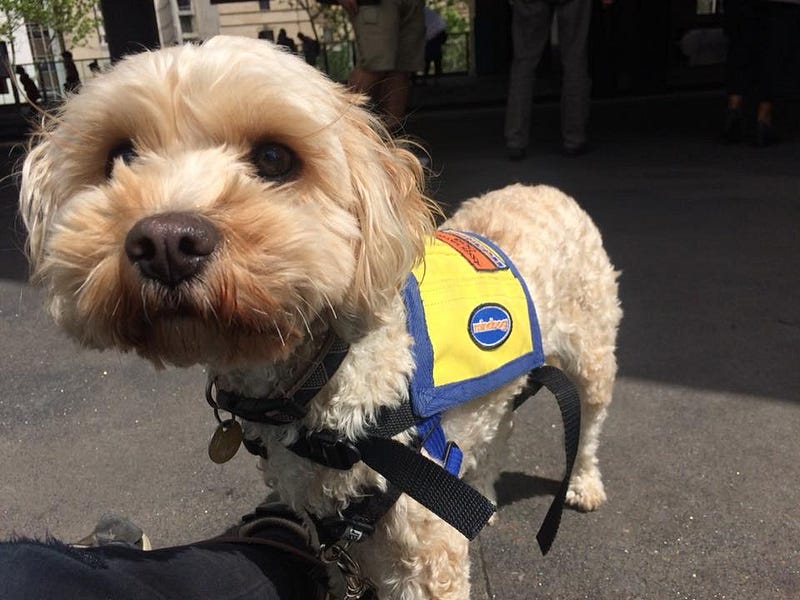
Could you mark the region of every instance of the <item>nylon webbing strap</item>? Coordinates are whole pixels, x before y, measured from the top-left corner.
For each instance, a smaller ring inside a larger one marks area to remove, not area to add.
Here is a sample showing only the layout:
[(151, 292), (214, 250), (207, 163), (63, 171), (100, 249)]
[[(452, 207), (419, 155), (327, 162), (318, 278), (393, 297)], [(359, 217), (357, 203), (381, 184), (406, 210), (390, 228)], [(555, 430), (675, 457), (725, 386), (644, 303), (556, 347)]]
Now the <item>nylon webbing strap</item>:
[[(304, 432), (288, 449), (320, 464), (339, 469), (348, 469), (360, 460), (382, 475), (401, 492), (407, 494), (455, 528), (470, 540), (474, 539), (495, 511), (495, 506), (479, 492), (420, 453), (417, 449), (383, 436), (396, 434), (408, 427), (413, 418), (413, 413), (403, 408), (385, 411), (378, 420), (378, 425), (371, 427), (367, 438), (352, 442), (331, 431)], [(530, 372), (527, 387), (512, 401), (515, 409), (544, 386), (555, 396), (563, 419), (566, 462), (565, 476), (536, 536), (542, 553), (547, 554), (557, 534), (568, 487), (578, 449), (580, 426), (580, 400), (575, 386), (559, 369), (549, 366), (542, 366)]]
[(495, 506), (476, 490), (413, 449), (391, 439), (371, 437), (358, 442), (357, 446), (361, 452), (362, 460), (371, 468), (384, 476), (387, 480), (455, 528), (470, 540), (474, 539), (495, 511)]
[(383, 407), (378, 413), (375, 424), (367, 428), (367, 435), (377, 437), (390, 438), (416, 425), (418, 418), (414, 415), (411, 403), (407, 401), (397, 406), (390, 408)]
[(576, 388), (563, 372), (553, 366), (541, 366), (530, 373), (530, 380), (535, 384), (540, 384), (548, 389), (555, 397), (561, 412), (564, 427), (566, 464), (565, 476), (538, 532), (536, 537), (543, 555), (547, 554), (554, 540), (558, 530), (569, 483), (578, 448), (580, 427), (580, 401)]

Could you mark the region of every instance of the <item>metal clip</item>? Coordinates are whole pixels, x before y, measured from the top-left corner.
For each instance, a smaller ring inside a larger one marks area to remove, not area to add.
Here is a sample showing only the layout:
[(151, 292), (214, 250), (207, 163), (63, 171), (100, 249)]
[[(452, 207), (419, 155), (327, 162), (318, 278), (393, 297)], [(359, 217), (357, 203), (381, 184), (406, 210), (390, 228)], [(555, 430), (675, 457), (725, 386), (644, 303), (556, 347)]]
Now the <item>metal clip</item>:
[(345, 543), (344, 545), (334, 544), (330, 546), (322, 546), (320, 550), (320, 559), (324, 562), (330, 564), (336, 564), (342, 574), (345, 584), (345, 593), (344, 600), (366, 600), (369, 598), (375, 598), (375, 587), (361, 574), (361, 570), (358, 564), (347, 551), (350, 543)]

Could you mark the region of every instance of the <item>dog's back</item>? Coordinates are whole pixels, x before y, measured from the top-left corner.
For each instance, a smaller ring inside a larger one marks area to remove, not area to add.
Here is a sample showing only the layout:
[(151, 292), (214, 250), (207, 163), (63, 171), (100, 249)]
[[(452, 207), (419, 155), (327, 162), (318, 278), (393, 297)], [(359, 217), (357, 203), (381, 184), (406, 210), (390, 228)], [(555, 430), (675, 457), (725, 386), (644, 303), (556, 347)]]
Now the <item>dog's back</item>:
[(604, 250), (599, 230), (576, 201), (557, 189), (547, 186), (513, 185), (467, 201), (443, 226), (478, 233), (497, 243), (513, 261), (528, 286), (537, 311), (547, 363), (562, 367), (579, 388), (583, 406), (580, 449), (567, 500), (583, 510), (593, 510), (606, 499), (597, 464), (596, 452), (599, 431), (611, 398), (616, 369), (615, 348), (617, 331), (622, 314), (617, 293), (617, 274)]

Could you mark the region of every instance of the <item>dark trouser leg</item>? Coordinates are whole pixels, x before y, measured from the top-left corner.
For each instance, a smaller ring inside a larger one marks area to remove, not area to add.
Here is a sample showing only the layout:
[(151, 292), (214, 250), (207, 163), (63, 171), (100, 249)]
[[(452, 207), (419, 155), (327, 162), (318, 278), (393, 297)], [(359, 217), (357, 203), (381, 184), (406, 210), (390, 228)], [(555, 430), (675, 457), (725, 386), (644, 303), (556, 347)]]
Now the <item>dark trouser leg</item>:
[(302, 598), (312, 600), (318, 597), (310, 566), (289, 552), (280, 551), (265, 545), (250, 543), (207, 542), (146, 552), (130, 547), (111, 545), (85, 549), (74, 548), (58, 542), (0, 542), (0, 597), (4, 600), (25, 600), (31, 598), (51, 598), (61, 600), (151, 600), (155, 598), (206, 600)]
[(505, 133), (506, 145), (510, 148), (526, 148), (529, 142), (533, 87), (536, 69), (540, 60), (545, 46), (549, 38), (552, 15), (551, 5), (543, 0), (516, 0), (513, 5), (512, 27), (513, 49), (514, 54), (511, 69), (505, 125)]
[(582, 146), (586, 141), (586, 129), (589, 115), (591, 84), (588, 72), (588, 35), (591, 18), (591, 0), (571, 0), (559, 5), (557, 10), (559, 42), (563, 74), (561, 97), (561, 108), (562, 138), (565, 147), (572, 149)]

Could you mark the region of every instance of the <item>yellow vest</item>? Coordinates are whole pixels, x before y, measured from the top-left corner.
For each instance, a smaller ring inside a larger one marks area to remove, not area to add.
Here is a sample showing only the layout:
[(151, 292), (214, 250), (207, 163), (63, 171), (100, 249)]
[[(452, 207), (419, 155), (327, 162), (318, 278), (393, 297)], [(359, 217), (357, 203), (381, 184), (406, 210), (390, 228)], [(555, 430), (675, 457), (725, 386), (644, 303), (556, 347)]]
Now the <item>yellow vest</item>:
[(543, 364), (544, 358), (536, 312), (524, 281), (506, 255), (490, 241), (475, 234), (441, 229), (430, 241), (423, 261), (409, 276), (404, 289), (408, 330), (414, 340), (413, 350), (416, 366), (410, 385), (412, 405), (417, 416), (426, 417), (440, 413), (454, 405), (488, 393)]

